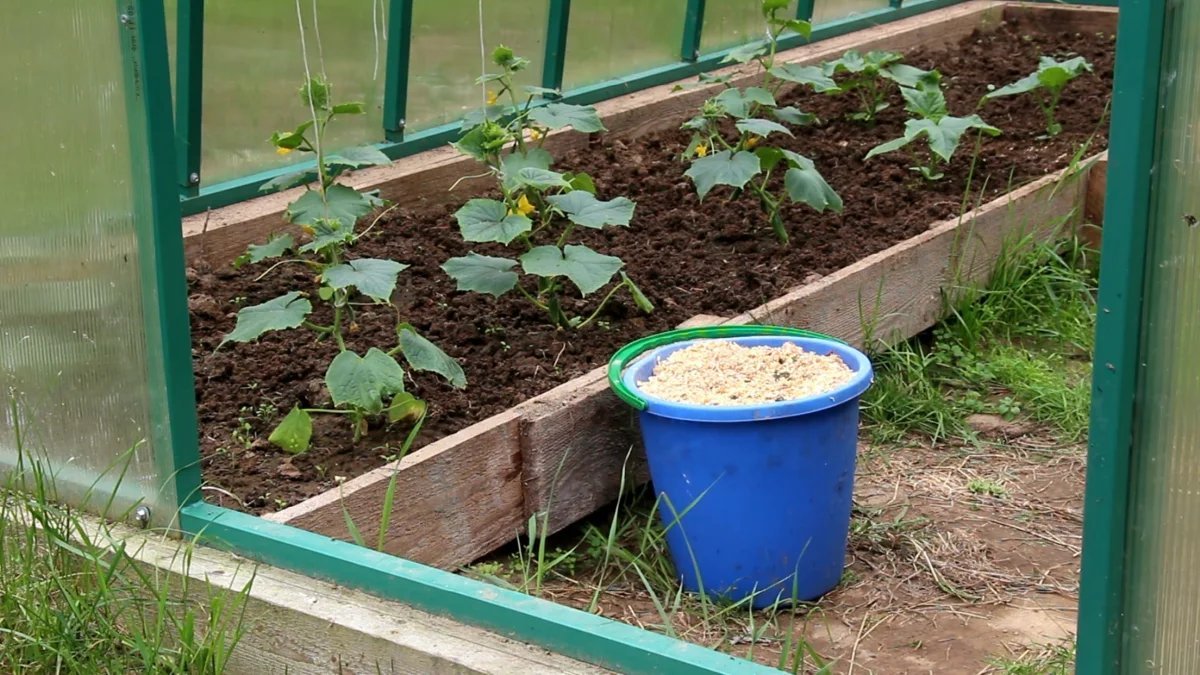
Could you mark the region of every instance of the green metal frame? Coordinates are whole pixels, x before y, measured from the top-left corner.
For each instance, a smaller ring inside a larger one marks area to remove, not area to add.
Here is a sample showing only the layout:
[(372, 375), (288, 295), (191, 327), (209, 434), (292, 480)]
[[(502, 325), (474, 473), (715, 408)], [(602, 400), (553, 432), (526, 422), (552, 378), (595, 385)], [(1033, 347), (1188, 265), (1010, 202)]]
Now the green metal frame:
[[(199, 499), (200, 474), (197, 418), (185, 271), (186, 262), (180, 224), (180, 206), (172, 177), (176, 171), (175, 138), (172, 122), (169, 62), (163, 0), (115, 0), (114, 23), (121, 32), (132, 166), (136, 226), (148, 362), (159, 356), (162, 361), (147, 368), (151, 394), (151, 438), (159, 470), (166, 474), (163, 489), (182, 505)], [(174, 513), (151, 513), (154, 522), (165, 523)]]
[(410, 67), (413, 12), (413, 0), (390, 0), (387, 22), (387, 63), (383, 117), (384, 137), (390, 142), (404, 142)]
[(541, 86), (549, 89), (560, 90), (563, 84), (568, 40), (571, 0), (550, 0), (543, 63), (542, 79)]
[(1127, 523), (1140, 339), (1148, 232), (1153, 212), (1151, 177), (1157, 160), (1157, 130), (1165, 4), (1159, 0), (1128, 0), (1121, 5), (1111, 127), (1098, 310), (1084, 516), (1084, 544), (1078, 625), (1077, 672), (1091, 674), (1115, 673), (1121, 665), (1122, 624)]
[[(636, 73), (564, 92), (562, 100), (569, 103), (591, 104), (651, 87), (676, 81), (724, 66), (723, 59), (733, 48), (727, 48)], [(780, 49), (788, 49), (958, 4), (964, 0), (916, 0), (898, 8), (890, 6), (817, 26), (808, 40), (798, 35), (790, 35), (780, 40)], [(260, 196), (259, 187), (278, 176), (315, 167), (310, 161), (274, 168), (210, 186), (201, 186), (198, 195), (183, 198), (183, 213), (189, 215)], [(390, 132), (393, 139), (375, 146), (391, 158), (395, 159), (444, 145), (457, 139), (462, 125), (455, 122), (412, 133)], [(684, 53), (694, 44), (698, 53), (703, 19), (703, 0), (689, 0), (685, 26)], [(551, 5), (550, 22), (557, 20), (564, 26), (568, 23), (568, 11), (560, 11), (556, 20), (555, 6), (570, 4), (559, 0)], [(407, 59), (396, 56), (394, 72), (392, 54), (389, 52), (389, 73), (398, 72)], [(553, 75), (559, 67), (547, 62), (545, 71)], [(389, 41), (389, 50), (403, 42), (407, 50), (406, 40)], [(395, 120), (395, 114), (389, 116), (385, 108), (385, 120)], [(808, 11), (803, 0), (798, 11)], [(1100, 5), (1112, 0), (1100, 0)], [(548, 39), (547, 54), (551, 51)], [(389, 91), (396, 87), (389, 83)], [(548, 37), (553, 29), (547, 28)]]
[(182, 195), (186, 198), (195, 197), (198, 193), (201, 180), (202, 118), (204, 22), (204, 0), (178, 0), (177, 11), (176, 60), (177, 58), (175, 125), (177, 135), (178, 183)]
[(684, 21), (684, 28), (680, 56), (683, 62), (696, 62), (701, 56), (701, 44), (706, 6), (705, 0), (688, 0)]

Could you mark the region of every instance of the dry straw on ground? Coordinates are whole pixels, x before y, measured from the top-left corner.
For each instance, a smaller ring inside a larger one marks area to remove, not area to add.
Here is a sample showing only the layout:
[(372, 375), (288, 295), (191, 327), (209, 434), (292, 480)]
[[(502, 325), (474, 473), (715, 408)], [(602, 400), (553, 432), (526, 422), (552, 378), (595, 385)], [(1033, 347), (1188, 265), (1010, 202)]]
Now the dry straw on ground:
[(834, 353), (823, 355), (808, 351), (793, 343), (784, 343), (778, 347), (764, 346), (746, 347), (727, 340), (705, 340), (674, 352), (657, 364), (649, 380), (637, 384), (645, 393), (675, 402), (708, 405), (742, 405), (795, 400), (835, 390), (853, 378), (854, 372)]

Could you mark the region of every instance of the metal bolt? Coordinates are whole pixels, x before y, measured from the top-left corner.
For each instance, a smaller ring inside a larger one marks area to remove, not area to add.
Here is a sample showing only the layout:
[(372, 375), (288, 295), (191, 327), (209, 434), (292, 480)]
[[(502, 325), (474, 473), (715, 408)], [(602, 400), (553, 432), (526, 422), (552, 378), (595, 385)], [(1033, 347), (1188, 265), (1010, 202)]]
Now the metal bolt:
[(189, 174), (188, 179), (190, 185), (199, 185), (200, 181), (200, 176), (198, 172), (193, 172)]
[(406, 127), (406, 118), (402, 118), (398, 120), (398, 126), (402, 129)]
[(127, 25), (131, 22), (131, 18), (129, 14), (121, 14), (119, 18), (121, 24)]
[(143, 505), (137, 507), (134, 512), (134, 519), (138, 526), (144, 529), (149, 526), (151, 514), (149, 507)]

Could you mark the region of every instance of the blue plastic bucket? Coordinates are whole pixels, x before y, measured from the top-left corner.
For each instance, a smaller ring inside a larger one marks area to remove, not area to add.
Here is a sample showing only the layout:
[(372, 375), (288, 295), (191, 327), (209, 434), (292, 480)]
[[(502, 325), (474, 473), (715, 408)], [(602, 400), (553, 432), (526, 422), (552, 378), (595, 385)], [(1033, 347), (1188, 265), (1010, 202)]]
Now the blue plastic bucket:
[[(647, 380), (658, 362), (697, 340), (670, 341), (669, 334), (641, 341), (660, 345), (633, 358), (620, 352), (610, 365), (610, 379), (620, 396), (640, 409), (640, 424), (648, 462), (672, 558), (687, 590), (738, 602), (750, 597), (756, 609), (782, 602), (813, 600), (833, 589), (840, 582), (848, 538), (856, 460), (859, 397), (872, 383), (872, 368), (865, 354), (831, 338), (793, 329), (742, 326), (730, 337), (716, 337), (730, 329), (704, 329), (701, 333), (747, 346), (778, 346), (788, 341), (819, 354), (835, 353), (856, 373), (851, 381), (834, 391), (794, 401), (736, 406), (707, 406), (671, 402), (643, 393), (636, 384)], [(697, 335), (695, 330), (674, 332), (680, 337)]]

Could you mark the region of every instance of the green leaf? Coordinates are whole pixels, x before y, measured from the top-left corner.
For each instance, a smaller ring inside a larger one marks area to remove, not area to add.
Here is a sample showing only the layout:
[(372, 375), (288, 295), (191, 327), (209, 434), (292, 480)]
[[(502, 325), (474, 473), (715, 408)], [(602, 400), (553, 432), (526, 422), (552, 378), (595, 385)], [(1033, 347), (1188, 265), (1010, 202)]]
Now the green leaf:
[(609, 282), (624, 264), (619, 258), (598, 253), (586, 246), (578, 245), (568, 245), (562, 250), (553, 245), (537, 246), (521, 256), (520, 261), (525, 272), (543, 277), (565, 276), (573, 282), (585, 296), (599, 289)]
[(243, 308), (238, 312), (235, 329), (222, 340), (221, 345), (230, 342), (249, 342), (270, 331), (298, 328), (312, 311), (311, 303), (297, 291), (293, 291), (261, 304)]
[(923, 131), (928, 136), (930, 150), (936, 155), (948, 162), (958, 146), (962, 135), (969, 129), (978, 129), (987, 134), (993, 136), (1001, 134), (1000, 130), (987, 124), (977, 115), (972, 115), (968, 117), (946, 117), (940, 120), (935, 124), (930, 124), (926, 119), (917, 121)]
[(811, 160), (791, 151), (784, 151), (791, 166), (785, 174), (785, 189), (791, 201), (807, 204), (820, 213), (828, 209), (838, 212), (842, 211), (843, 203), (840, 197), (823, 178)]
[(792, 106), (782, 107), (772, 110), (775, 117), (781, 121), (800, 126), (808, 125), (817, 121), (816, 115), (804, 112)]
[(245, 254), (235, 261), (235, 268), (245, 264), (252, 264), (281, 256), (294, 247), (294, 239), (290, 233), (273, 237), (265, 244), (253, 244), (249, 246)]
[(531, 96), (552, 97), (559, 96), (561, 92), (557, 89), (538, 86), (525, 86), (524, 91)]
[(269, 442), (293, 455), (305, 453), (308, 449), (312, 434), (312, 421), (308, 412), (298, 406), (294, 407), (272, 432), (268, 438)]
[(808, 21), (796, 19), (790, 19), (782, 23), (784, 28), (798, 34), (806, 39), (810, 39), (812, 31), (812, 24)]
[(777, 122), (758, 118), (744, 119), (738, 120), (735, 125), (740, 132), (752, 134), (758, 136), (765, 137), (772, 133), (778, 132), (783, 133), (789, 136), (793, 136), (792, 132), (787, 128)]
[(548, 171), (553, 162), (553, 156), (547, 151), (540, 148), (532, 148), (524, 152), (516, 151), (504, 156), (501, 160), (500, 172), (503, 184), (505, 189), (511, 191), (519, 185), (516, 175), (519, 171), (525, 168), (534, 168)]
[(329, 104), (329, 99), (331, 88), (330, 84), (319, 78), (310, 78), (299, 90), (302, 103), (306, 108), (310, 107), (324, 110)]
[(762, 56), (766, 55), (768, 50), (767, 45), (763, 40), (735, 47), (721, 60), (721, 63), (730, 63), (734, 62), (743, 64)]
[(622, 281), (629, 289), (632, 297), (636, 306), (645, 313), (652, 313), (654, 310), (654, 305), (636, 284), (622, 271), (620, 274)]
[(772, 13), (787, 8), (790, 3), (790, 0), (762, 0), (762, 5), (761, 10), (763, 14), (764, 18), (769, 18)]
[(712, 99), (730, 115), (736, 118), (743, 118), (749, 116), (751, 104), (758, 104), (773, 107), (777, 104), (772, 94), (767, 90), (757, 87), (750, 87), (743, 90), (732, 88), (726, 89)]
[(568, 182), (572, 190), (578, 190), (587, 192), (594, 195), (596, 192), (596, 186), (591, 176), (586, 173), (581, 172), (573, 174), (565, 174), (564, 176)]
[(584, 227), (599, 229), (607, 225), (629, 226), (636, 204), (624, 196), (607, 201), (598, 200), (593, 194), (579, 189), (562, 195), (548, 197), (548, 202), (566, 214), (569, 220)]
[(945, 117), (948, 113), (945, 97), (940, 88), (915, 88), (901, 87), (900, 91), (906, 103), (906, 110), (915, 115), (935, 121)]
[(331, 164), (340, 164), (354, 168), (365, 166), (388, 165), (392, 161), (376, 147), (368, 145), (340, 150), (326, 159)]
[(784, 158), (784, 154), (782, 150), (777, 148), (768, 146), (755, 149), (754, 153), (759, 158), (761, 171), (765, 172), (773, 170)]
[(300, 225), (313, 225), (318, 220), (337, 221), (352, 228), (359, 218), (368, 214), (373, 208), (371, 201), (354, 189), (338, 184), (329, 187), (324, 200), (319, 190), (310, 190), (289, 205), (285, 215), (290, 222)]
[(404, 371), (395, 359), (377, 348), (371, 347), (364, 357), (359, 357), (355, 352), (348, 350), (340, 352), (329, 365), (325, 377), (326, 384), (335, 406), (345, 406), (364, 411), (369, 414), (377, 414), (383, 411), (383, 400), (404, 391)]
[(360, 293), (369, 297), (378, 302), (388, 303), (395, 288), (398, 274), (409, 266), (398, 262), (382, 259), (363, 258), (354, 260), (328, 268), (324, 272), (324, 281), (330, 287), (335, 289), (356, 288)]
[(570, 188), (569, 184), (561, 173), (530, 166), (518, 170), (513, 176), (515, 184), (540, 190), (555, 188)]
[(792, 64), (779, 64), (771, 68), (769, 72), (773, 77), (787, 81), (811, 87), (814, 92), (825, 93), (840, 90), (839, 85), (818, 66)]
[(366, 111), (364, 103), (360, 102), (348, 102), (333, 106), (332, 113), (337, 114), (352, 114), (356, 115), (365, 114)]
[(595, 110), (592, 106), (585, 106), (552, 102), (545, 105), (533, 108), (529, 113), (529, 118), (536, 123), (553, 130), (567, 127), (571, 127), (580, 132), (589, 133), (604, 131), (605, 129)]
[(416, 398), (410, 393), (405, 392), (396, 395), (388, 406), (386, 413), (389, 424), (395, 424), (402, 421), (413, 425), (425, 415), (427, 407), (424, 401)]
[(471, 242), (497, 242), (507, 245), (519, 236), (532, 230), (533, 222), (527, 217), (519, 213), (510, 214), (507, 206), (502, 202), (490, 199), (471, 199), (454, 214), (460, 227), (464, 240)]
[(327, 247), (347, 244), (353, 240), (354, 236), (353, 225), (345, 225), (339, 221), (318, 220), (310, 226), (313, 228), (313, 240), (300, 247), (299, 252), (310, 252), (321, 251)]
[(902, 87), (921, 88), (935, 87), (940, 83), (941, 73), (936, 70), (928, 71), (905, 64), (895, 63), (881, 70), (880, 74), (884, 77), (895, 82)]
[(901, 137), (882, 143), (874, 147), (865, 155), (864, 160), (868, 160), (875, 156), (892, 152), (901, 148), (907, 145), (915, 139), (915, 136), (910, 136), (906, 135)]
[(500, 119), (504, 114), (507, 108), (505, 105), (497, 104), (478, 109), (474, 109), (469, 111), (465, 114), (461, 125), (460, 130), (464, 132), (468, 132), (472, 129), (482, 124), (486, 121), (495, 121)]
[(981, 98), (985, 101), (1000, 97), (1030, 92), (1041, 87), (1042, 84), (1036, 72), (1006, 86), (987, 93)]
[(511, 290), (518, 282), (518, 275), (511, 270), (518, 264), (511, 259), (479, 255), (472, 252), (466, 256), (451, 258), (440, 267), (457, 282), (457, 289), (461, 291), (472, 291), (486, 293), (498, 297)]
[(726, 185), (736, 188), (742, 188), (752, 178), (760, 173), (760, 161), (757, 155), (743, 150), (733, 155), (728, 149), (696, 160), (684, 174), (693, 180), (700, 198), (703, 199), (715, 185)]
[(259, 188), (259, 192), (274, 192), (284, 190), (315, 180), (317, 175), (315, 171), (304, 170), (290, 173), (279, 176), (265, 183)]
[(399, 343), (405, 359), (414, 370), (433, 372), (445, 378), (453, 387), (461, 389), (465, 387), (467, 382), (464, 371), (457, 361), (452, 358), (432, 342), (422, 336), (410, 327), (405, 326), (399, 332)]

